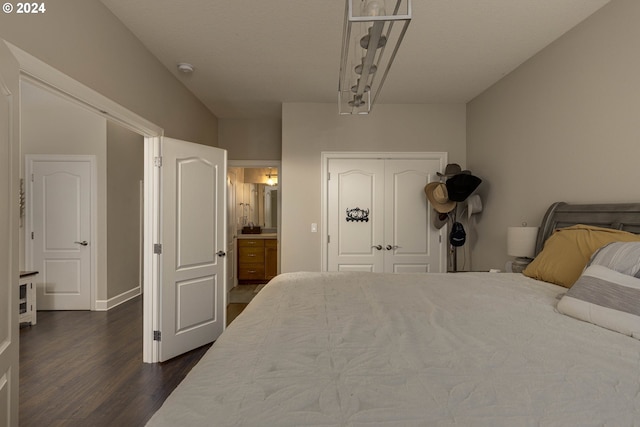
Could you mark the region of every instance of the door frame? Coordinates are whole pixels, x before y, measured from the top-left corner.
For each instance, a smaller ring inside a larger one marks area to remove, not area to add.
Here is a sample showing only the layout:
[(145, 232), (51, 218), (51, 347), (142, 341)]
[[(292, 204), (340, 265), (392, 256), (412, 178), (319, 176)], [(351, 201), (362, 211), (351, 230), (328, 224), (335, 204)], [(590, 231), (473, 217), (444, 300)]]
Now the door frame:
[(90, 268), (90, 310), (95, 312), (96, 308), (97, 282), (97, 251), (93, 242), (97, 242), (97, 186), (96, 155), (77, 155), (55, 154), (48, 155), (42, 154), (27, 154), (24, 161), (25, 181), (24, 192), (25, 190), (25, 214), (24, 231), (25, 267), (29, 270), (34, 270), (33, 261), (33, 240), (29, 237), (33, 229), (33, 213), (31, 199), (33, 195), (32, 192), (33, 185), (28, 178), (29, 174), (33, 171), (33, 161), (77, 161), (88, 162), (90, 166), (91, 183), (90, 186), (91, 196), (89, 201), (90, 205), (90, 239), (91, 245)]
[[(159, 278), (160, 271), (158, 257), (152, 254), (153, 244), (159, 242), (160, 209), (159, 172), (154, 160), (160, 156), (160, 142), (165, 130), (149, 121), (29, 54), (5, 40), (0, 39), (0, 43), (4, 43), (18, 63), (20, 71), (19, 80), (24, 79), (70, 101), (79, 105), (144, 137), (144, 237), (144, 250), (143, 317), (143, 363), (157, 363), (159, 359), (159, 345), (153, 338), (153, 331), (159, 327)], [(13, 149), (20, 152), (20, 139), (15, 139)], [(16, 241), (12, 250), (18, 254), (20, 244)]]
[(321, 195), (321, 227), (322, 231), (321, 240), (321, 271), (328, 271), (328, 210), (329, 166), (329, 161), (333, 159), (402, 159), (417, 160), (421, 159), (434, 160), (439, 160), (440, 166), (440, 170), (443, 171), (448, 161), (448, 152), (338, 152), (332, 151), (330, 152), (321, 152), (321, 180), (322, 184)]

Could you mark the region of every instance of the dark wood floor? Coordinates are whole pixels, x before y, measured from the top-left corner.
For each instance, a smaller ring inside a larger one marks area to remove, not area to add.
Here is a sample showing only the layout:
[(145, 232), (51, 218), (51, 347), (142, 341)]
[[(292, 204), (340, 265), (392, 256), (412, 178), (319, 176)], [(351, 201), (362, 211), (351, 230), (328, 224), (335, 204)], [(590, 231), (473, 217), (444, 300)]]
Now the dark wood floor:
[[(38, 324), (32, 327), (22, 327), (20, 333), (20, 426), (26, 427), (33, 426), (143, 426), (211, 345), (205, 346), (162, 364), (142, 364), (142, 299), (138, 297), (107, 312), (68, 311), (38, 312)], [(232, 304), (229, 308), (228, 323), (240, 313), (246, 304)]]

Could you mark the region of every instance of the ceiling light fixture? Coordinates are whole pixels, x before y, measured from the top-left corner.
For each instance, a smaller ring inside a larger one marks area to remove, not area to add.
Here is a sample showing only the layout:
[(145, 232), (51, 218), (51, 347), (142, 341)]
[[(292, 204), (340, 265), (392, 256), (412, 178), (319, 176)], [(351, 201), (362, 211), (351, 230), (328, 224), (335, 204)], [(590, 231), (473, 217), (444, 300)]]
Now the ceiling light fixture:
[[(338, 92), (339, 114), (368, 114), (376, 100), (412, 18), (411, 0), (387, 0), (390, 7), (386, 7), (384, 0), (346, 0), (346, 5)], [(382, 76), (376, 82), (376, 76), (381, 72)]]
[(194, 72), (194, 67), (192, 64), (188, 63), (178, 63), (177, 65), (177, 69), (182, 73), (186, 74), (190, 74)]
[[(268, 178), (266, 182), (267, 185), (272, 186), (276, 185), (277, 183), (277, 176), (279, 175), (272, 173), (270, 173), (266, 175)], [(273, 178), (274, 176), (275, 178), (275, 179)]]

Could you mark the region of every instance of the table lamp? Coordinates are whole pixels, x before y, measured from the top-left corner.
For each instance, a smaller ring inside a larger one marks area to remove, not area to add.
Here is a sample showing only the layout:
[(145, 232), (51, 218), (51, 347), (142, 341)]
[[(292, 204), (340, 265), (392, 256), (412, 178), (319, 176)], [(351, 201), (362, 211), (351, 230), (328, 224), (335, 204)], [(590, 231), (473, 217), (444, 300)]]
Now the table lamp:
[(535, 247), (538, 231), (538, 227), (529, 227), (525, 225), (518, 227), (508, 227), (507, 234), (507, 255), (516, 257), (512, 265), (512, 272), (522, 272), (533, 259), (535, 255)]

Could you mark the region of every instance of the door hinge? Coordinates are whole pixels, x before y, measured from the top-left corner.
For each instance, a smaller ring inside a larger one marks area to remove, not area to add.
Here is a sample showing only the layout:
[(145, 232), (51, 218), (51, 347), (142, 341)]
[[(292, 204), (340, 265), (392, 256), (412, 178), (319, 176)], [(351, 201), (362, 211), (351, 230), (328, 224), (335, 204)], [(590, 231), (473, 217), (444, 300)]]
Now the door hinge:
[(329, 245), (330, 241), (330, 235), (327, 235), (327, 242)]
[(439, 243), (442, 243), (442, 235), (437, 236), (439, 237)]
[(162, 254), (162, 244), (154, 244), (153, 249), (153, 253), (156, 254)]
[(329, 171), (327, 174), (327, 180), (331, 180), (331, 174)]
[(33, 241), (34, 237), (34, 232), (31, 232), (31, 238)]
[(162, 157), (155, 157), (154, 160), (154, 166), (157, 167), (161, 167), (162, 165)]
[(153, 332), (153, 340), (156, 341), (161, 341), (161, 331), (155, 330)]

